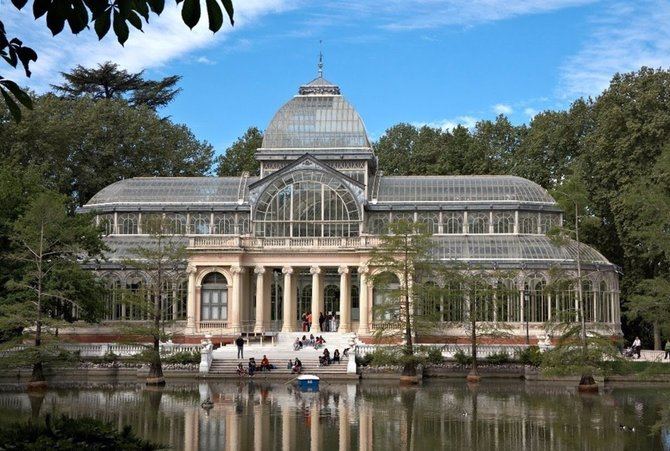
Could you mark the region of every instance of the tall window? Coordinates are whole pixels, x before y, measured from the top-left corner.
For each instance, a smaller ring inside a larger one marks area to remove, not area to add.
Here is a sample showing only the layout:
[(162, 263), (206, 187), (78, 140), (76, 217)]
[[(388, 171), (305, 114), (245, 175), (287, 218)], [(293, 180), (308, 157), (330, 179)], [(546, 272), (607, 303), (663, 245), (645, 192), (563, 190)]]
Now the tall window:
[(378, 321), (381, 320), (397, 320), (400, 313), (395, 306), (399, 305), (399, 293), (400, 285), (396, 274), (386, 273), (382, 276), (383, 282), (373, 288), (373, 299), (374, 319)]
[(558, 215), (553, 214), (543, 213), (540, 220), (540, 228), (541, 233), (545, 234), (554, 227), (558, 226), (560, 218)]
[(473, 212), (468, 214), (468, 232), (471, 234), (484, 234), (489, 233), (489, 214), (482, 212)]
[(438, 227), (439, 225), (439, 217), (438, 213), (419, 213), (418, 215), (417, 222), (425, 224), (426, 232), (432, 234), (437, 234), (439, 231)]
[(493, 219), (494, 233), (503, 234), (508, 234), (514, 232), (514, 214), (509, 212), (498, 212), (493, 214)]
[(538, 217), (537, 213), (520, 213), (519, 218), (519, 229), (520, 233), (525, 234), (538, 234)]
[(367, 220), (368, 228), (368, 232), (372, 234), (381, 235), (388, 233), (389, 217), (388, 213), (370, 213)]
[(138, 221), (137, 214), (132, 213), (121, 214), (118, 218), (119, 224), (119, 234), (138, 234)]
[(201, 293), (201, 320), (205, 321), (210, 320), (227, 320), (228, 308), (228, 301), (227, 280), (221, 273), (214, 272), (209, 274), (203, 279)]
[(190, 219), (190, 234), (209, 234), (209, 229), (210, 215), (205, 213), (192, 213)]
[(187, 217), (185, 214), (177, 213), (167, 215), (167, 223), (168, 223), (172, 233), (176, 234), (180, 234), (182, 235), (187, 233), (187, 228), (188, 224), (187, 221)]
[(525, 307), (527, 311), (526, 315), (529, 322), (544, 322), (548, 321), (548, 310), (547, 297), (545, 291), (546, 283), (544, 279), (541, 275), (536, 275), (526, 278), (524, 285)]
[(104, 235), (110, 235), (115, 233), (114, 228), (114, 214), (105, 214), (99, 216), (99, 226), (102, 230)]
[(235, 233), (234, 229), (235, 219), (233, 213), (227, 213), (223, 214), (219, 214), (214, 216), (213, 230), (213, 234), (231, 235)]
[(326, 236), (358, 236), (360, 217), (359, 206), (349, 189), (335, 176), (319, 171), (298, 170), (275, 180), (259, 197), (255, 212), (256, 233), (260, 236), (284, 236), (303, 237)]
[(443, 233), (448, 234), (459, 234), (463, 233), (463, 214), (459, 212), (443, 212), (442, 216), (443, 226)]

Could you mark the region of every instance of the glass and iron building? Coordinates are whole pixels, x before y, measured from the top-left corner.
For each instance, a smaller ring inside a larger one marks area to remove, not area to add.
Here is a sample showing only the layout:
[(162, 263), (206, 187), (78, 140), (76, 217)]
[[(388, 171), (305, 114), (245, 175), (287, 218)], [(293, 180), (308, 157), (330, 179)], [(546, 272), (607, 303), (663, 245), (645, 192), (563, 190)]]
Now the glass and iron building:
[[(423, 223), (432, 234), (433, 256), (447, 264), (457, 263), (491, 271), (491, 283), (507, 286), (505, 299), (492, 299), (496, 304), (482, 320), (510, 324), (513, 338), (535, 340), (546, 335), (546, 324), (572, 310), (579, 321), (577, 276), (577, 261), (581, 263), (585, 321), (603, 332), (620, 334), (619, 287), (617, 268), (596, 250), (569, 240), (558, 244), (547, 236), (548, 230), (563, 223), (563, 212), (544, 188), (528, 180), (512, 176), (386, 176), (378, 163), (360, 116), (336, 86), (319, 75), (279, 109), (266, 128), (262, 145), (255, 154), (260, 164), (260, 176), (214, 177), (144, 177), (121, 180), (101, 190), (82, 209), (96, 214), (96, 220), (104, 229), (110, 251), (105, 259), (90, 265), (109, 283), (108, 321), (141, 320), (142, 316), (123, 297), (148, 285), (150, 275), (126, 266), (133, 247), (152, 242), (142, 224), (159, 214), (170, 222), (172, 231), (188, 246), (188, 262), (179, 275), (166, 282), (165, 316), (176, 321), (185, 340), (195, 340), (207, 334), (231, 335), (243, 331), (302, 331), (302, 313), (317, 312), (311, 320), (318, 326), (318, 312), (335, 314), (339, 332), (354, 332), (363, 340), (381, 326), (370, 312), (383, 293), (371, 284), (370, 253), (393, 220), (403, 219)], [(465, 334), (459, 323), (466, 314), (466, 295), (461, 299), (451, 297), (435, 301), (439, 316), (433, 341), (452, 341)], [(507, 275), (503, 281), (495, 278), (502, 269)]]

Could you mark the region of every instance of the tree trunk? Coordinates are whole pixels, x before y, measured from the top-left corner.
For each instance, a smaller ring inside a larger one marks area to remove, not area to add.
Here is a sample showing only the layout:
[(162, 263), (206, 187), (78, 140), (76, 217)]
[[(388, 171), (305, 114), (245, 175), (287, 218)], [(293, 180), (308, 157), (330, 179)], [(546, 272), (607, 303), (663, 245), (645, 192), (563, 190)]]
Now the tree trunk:
[(477, 348), (476, 325), (476, 313), (475, 308), (476, 308), (472, 299), (470, 299), (470, 304), (469, 313), (470, 317), (469, 319), (471, 326), (471, 349), (472, 363), (471, 370), (467, 376), (467, 381), (473, 383), (479, 382), (480, 378), (478, 373), (477, 360)]
[(661, 350), (661, 346), (662, 344), (661, 339), (661, 335), (660, 326), (658, 321), (654, 321), (653, 324), (653, 342), (654, 350)]
[(153, 349), (150, 367), (150, 372), (146, 384), (164, 386), (165, 382), (162, 369), (162, 363), (160, 353), (160, 333), (162, 301), (162, 272), (159, 264), (157, 279), (157, 294), (154, 298), (153, 313), (154, 326), (153, 343)]

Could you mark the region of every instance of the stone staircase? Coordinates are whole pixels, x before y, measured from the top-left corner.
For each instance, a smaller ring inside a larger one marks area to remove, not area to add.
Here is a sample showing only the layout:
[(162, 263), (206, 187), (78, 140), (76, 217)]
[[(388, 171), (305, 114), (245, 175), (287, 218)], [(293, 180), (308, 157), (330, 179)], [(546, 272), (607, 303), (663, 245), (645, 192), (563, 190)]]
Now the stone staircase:
[[(312, 346), (298, 350), (294, 350), (294, 342), (296, 337), (302, 337), (303, 332), (279, 333), (273, 345), (267, 342), (262, 346), (258, 344), (244, 345), (244, 359), (237, 359), (237, 349), (235, 345), (227, 345), (213, 351), (211, 364), (208, 376), (215, 377), (238, 377), (236, 369), (239, 362), (247, 369), (249, 358), (254, 357), (259, 366), (264, 355), (268, 356), (269, 362), (277, 368), (269, 372), (257, 372), (254, 378), (272, 378), (289, 379), (294, 376), (287, 367), (288, 359), (294, 361), (297, 356), (303, 364), (302, 374), (314, 374), (323, 378), (357, 378), (357, 375), (347, 374), (347, 359), (343, 358), (339, 364), (335, 363), (324, 367), (319, 366), (319, 356), (323, 354), (323, 349), (327, 348), (332, 356), (336, 348), (342, 353), (355, 338), (355, 334), (342, 334), (334, 332), (329, 332), (320, 333), (326, 341), (325, 346), (315, 350)], [(350, 350), (353, 359), (353, 352)]]

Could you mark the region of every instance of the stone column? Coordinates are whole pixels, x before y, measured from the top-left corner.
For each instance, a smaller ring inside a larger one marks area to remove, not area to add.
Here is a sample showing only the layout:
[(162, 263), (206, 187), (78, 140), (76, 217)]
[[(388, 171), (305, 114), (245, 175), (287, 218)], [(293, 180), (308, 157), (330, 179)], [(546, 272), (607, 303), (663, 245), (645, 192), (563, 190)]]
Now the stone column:
[(290, 266), (286, 266), (281, 270), (284, 275), (283, 300), (283, 321), (282, 332), (291, 332), (295, 331), (295, 326), (296, 322), (295, 315), (295, 309), (294, 300), (295, 296), (293, 292), (293, 275), (294, 269)]
[(262, 332), (264, 329), (264, 323), (265, 311), (264, 313), (265, 302), (264, 297), (266, 292), (264, 283), (266, 270), (263, 266), (255, 266), (254, 272), (256, 275), (256, 300), (255, 298), (256, 306), (256, 314), (254, 331), (258, 333)]
[(231, 307), (230, 322), (229, 326), (233, 331), (236, 334), (240, 333), (241, 329), (241, 317), (242, 287), (241, 275), (244, 271), (244, 268), (237, 266), (231, 266), (230, 270), (232, 274), (232, 290)]
[(196, 279), (196, 269), (193, 265), (188, 265), (187, 270), (188, 277), (187, 296), (187, 320), (186, 333), (191, 334), (195, 333), (196, 311), (196, 295), (195, 291)]
[(360, 266), (359, 270), (360, 288), (359, 300), (360, 314), (358, 335), (365, 335), (369, 334), (369, 318), (370, 308), (368, 284), (368, 276), (369, 270), (367, 266)]
[(322, 269), (318, 266), (313, 266), (309, 269), (312, 276), (312, 291), (311, 306), (312, 320), (310, 332), (314, 334), (318, 332), (321, 332), (319, 328), (319, 313), (323, 313), (323, 297), (322, 276)]
[(339, 332), (346, 333), (351, 332), (351, 296), (350, 275), (350, 271), (348, 267), (343, 265), (338, 268), (338, 272), (340, 275), (340, 321)]
[(359, 406), (359, 451), (371, 451), (372, 447), (370, 445), (372, 441), (371, 438), (371, 434), (370, 425), (368, 419), (368, 409), (366, 403), (361, 403)]
[(348, 410), (347, 406), (344, 401), (344, 396), (340, 396), (339, 401), (338, 411), (339, 415), (339, 451), (348, 451), (350, 448), (350, 430)]
[(321, 449), (320, 444), (321, 440), (320, 439), (319, 409), (318, 400), (315, 399), (311, 406), (310, 411), (310, 451), (318, 451)]

